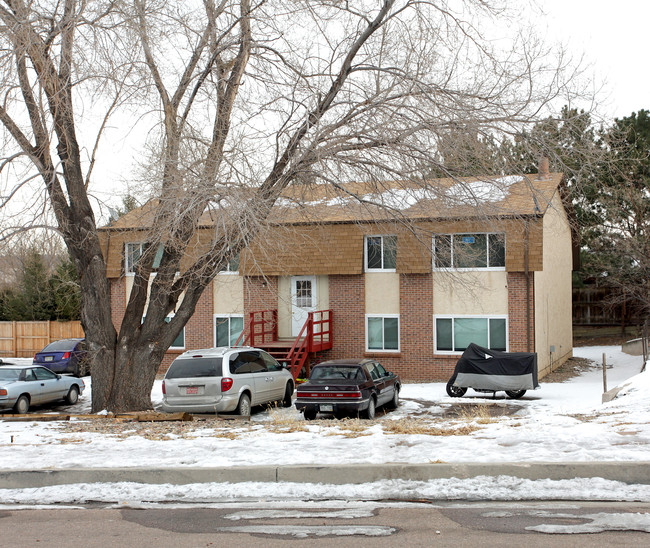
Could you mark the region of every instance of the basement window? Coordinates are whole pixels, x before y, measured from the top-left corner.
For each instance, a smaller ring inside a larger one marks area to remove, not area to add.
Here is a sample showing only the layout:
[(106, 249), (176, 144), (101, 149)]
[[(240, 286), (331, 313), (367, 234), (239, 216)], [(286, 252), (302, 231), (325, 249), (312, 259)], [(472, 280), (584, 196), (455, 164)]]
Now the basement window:
[(215, 318), (215, 326), (214, 330), (215, 336), (215, 347), (233, 347), (243, 331), (243, 315), (217, 315)]
[(378, 351), (399, 352), (400, 349), (399, 344), (400, 339), (399, 324), (399, 315), (366, 315), (366, 347), (367, 351)]

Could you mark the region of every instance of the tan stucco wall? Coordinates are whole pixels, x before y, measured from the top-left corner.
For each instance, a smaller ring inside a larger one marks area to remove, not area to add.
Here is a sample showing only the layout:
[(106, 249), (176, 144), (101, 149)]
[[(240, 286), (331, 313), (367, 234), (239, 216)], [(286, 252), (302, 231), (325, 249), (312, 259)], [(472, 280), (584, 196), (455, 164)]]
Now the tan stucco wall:
[(132, 291), (134, 280), (134, 276), (128, 275), (129, 276), (125, 276), (125, 307), (129, 299), (131, 291)]
[[(558, 194), (556, 194), (544, 217), (544, 231), (543, 270), (535, 273), (534, 281), (535, 291), (535, 343), (540, 377), (551, 371), (551, 364), (555, 368), (572, 356), (572, 250), (571, 233), (568, 220)], [(551, 355), (551, 346), (555, 346), (555, 352)]]
[[(292, 336), (291, 321), (292, 308), (291, 299), (291, 276), (278, 276), (278, 336), (281, 338), (289, 338)], [(324, 310), (329, 309), (329, 281), (327, 275), (318, 275), (316, 278), (316, 288), (317, 310)]]
[(244, 314), (243, 277), (235, 274), (218, 274), (213, 281), (213, 314)]
[(280, 276), (278, 279), (278, 336), (283, 338), (291, 336), (291, 277), (287, 276)]
[[(135, 276), (131, 275), (127, 275), (125, 278), (125, 307), (128, 302), (133, 287), (134, 281)], [(148, 290), (147, 301), (144, 308), (146, 313), (149, 302), (149, 296), (154, 275), (153, 274), (150, 276)], [(176, 311), (181, 304), (184, 297), (185, 292), (183, 292), (179, 298), (176, 307)]]
[(507, 273), (503, 271), (474, 271), (470, 272), (433, 272), (433, 314), (472, 315), (508, 315), (508, 307)]
[(400, 302), (399, 298), (400, 288), (400, 281), (398, 273), (388, 272), (367, 272), (365, 275), (365, 308), (366, 314), (400, 314)]

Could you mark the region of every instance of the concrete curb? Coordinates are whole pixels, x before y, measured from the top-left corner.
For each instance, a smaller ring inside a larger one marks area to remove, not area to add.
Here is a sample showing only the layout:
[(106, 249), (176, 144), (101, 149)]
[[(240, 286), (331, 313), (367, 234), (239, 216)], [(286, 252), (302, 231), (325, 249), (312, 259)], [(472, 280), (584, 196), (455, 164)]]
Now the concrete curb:
[(601, 478), (631, 484), (650, 484), (650, 462), (564, 462), (552, 463), (540, 462), (518, 463), (477, 463), (403, 464), (397, 463), (373, 464), (311, 465), (261, 466), (223, 468), (90, 468), (34, 470), (0, 470), (0, 488), (9, 489), (32, 488), (66, 484), (130, 482), (152, 484), (170, 484), (179, 485), (195, 483), (286, 482), (336, 484), (357, 484), (383, 480), (407, 480), (422, 481), (453, 478), (464, 479), (480, 476), (510, 476), (530, 480), (544, 479), (559, 480), (579, 478)]

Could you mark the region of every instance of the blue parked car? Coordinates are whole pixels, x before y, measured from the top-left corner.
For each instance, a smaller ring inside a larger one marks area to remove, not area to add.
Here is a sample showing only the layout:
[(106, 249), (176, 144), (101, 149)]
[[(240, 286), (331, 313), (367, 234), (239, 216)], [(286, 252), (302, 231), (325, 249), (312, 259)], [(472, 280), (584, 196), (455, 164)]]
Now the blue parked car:
[(87, 354), (85, 347), (85, 339), (74, 338), (72, 339), (64, 339), (52, 342), (34, 356), (33, 364), (44, 366), (56, 373), (71, 373), (78, 378), (89, 374), (89, 366)]

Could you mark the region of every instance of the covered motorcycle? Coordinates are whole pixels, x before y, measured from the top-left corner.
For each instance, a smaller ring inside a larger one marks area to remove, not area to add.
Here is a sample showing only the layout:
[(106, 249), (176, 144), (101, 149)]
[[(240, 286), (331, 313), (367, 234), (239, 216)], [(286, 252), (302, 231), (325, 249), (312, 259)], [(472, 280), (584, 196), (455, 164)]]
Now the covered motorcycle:
[(511, 398), (521, 398), (527, 390), (534, 389), (539, 386), (538, 379), (537, 354), (525, 352), (505, 352), (487, 349), (471, 343), (464, 352), (456, 365), (453, 375), (447, 384), (446, 390), (450, 397), (462, 397), (470, 387), (479, 392), (495, 392), (503, 390)]

